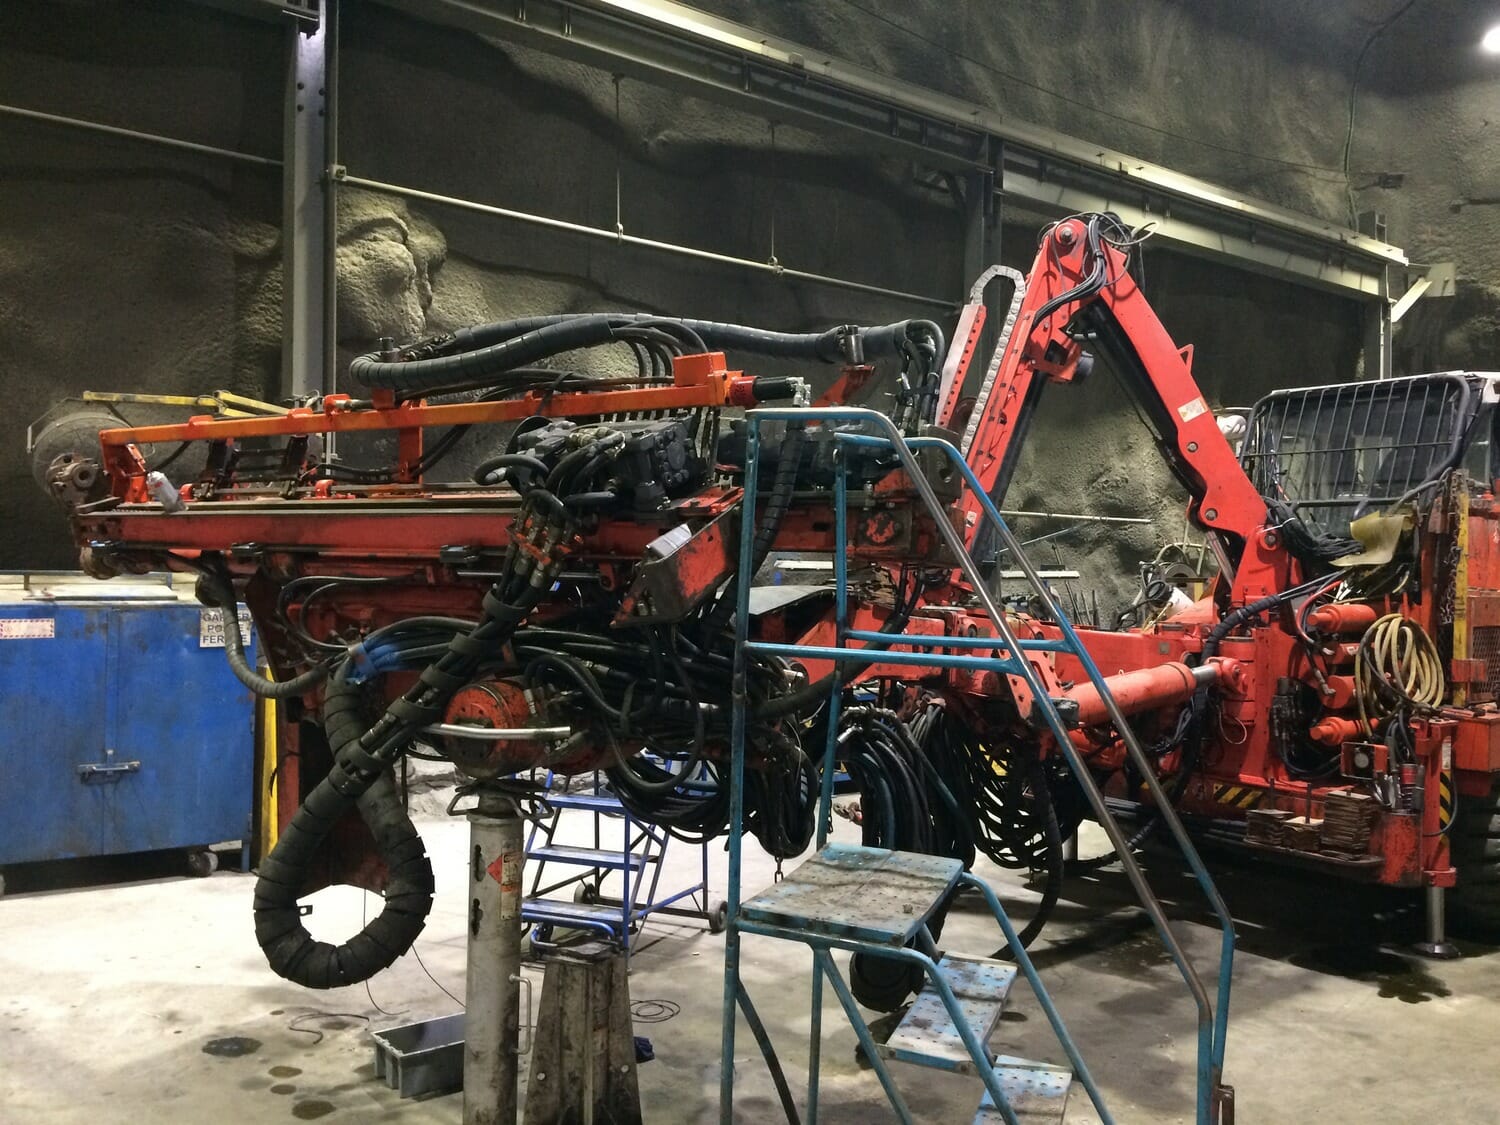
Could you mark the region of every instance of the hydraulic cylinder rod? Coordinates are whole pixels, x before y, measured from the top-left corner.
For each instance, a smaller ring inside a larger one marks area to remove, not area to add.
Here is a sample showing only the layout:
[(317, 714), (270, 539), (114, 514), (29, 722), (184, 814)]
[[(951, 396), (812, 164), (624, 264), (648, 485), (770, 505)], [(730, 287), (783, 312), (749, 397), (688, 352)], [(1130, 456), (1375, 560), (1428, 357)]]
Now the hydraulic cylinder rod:
[(1361, 633), (1373, 625), (1377, 617), (1377, 610), (1372, 606), (1360, 603), (1337, 603), (1317, 607), (1307, 614), (1306, 621), (1308, 628), (1320, 633), (1332, 635)]
[[(1106, 677), (1104, 681), (1122, 714), (1127, 716), (1187, 701), (1199, 687), (1218, 683), (1233, 684), (1239, 682), (1242, 672), (1237, 662), (1224, 658), (1213, 658), (1195, 668), (1177, 661)], [(1066, 690), (1063, 696), (1077, 704), (1079, 726), (1092, 726), (1112, 721), (1106, 702), (1093, 684), (1084, 682)]]

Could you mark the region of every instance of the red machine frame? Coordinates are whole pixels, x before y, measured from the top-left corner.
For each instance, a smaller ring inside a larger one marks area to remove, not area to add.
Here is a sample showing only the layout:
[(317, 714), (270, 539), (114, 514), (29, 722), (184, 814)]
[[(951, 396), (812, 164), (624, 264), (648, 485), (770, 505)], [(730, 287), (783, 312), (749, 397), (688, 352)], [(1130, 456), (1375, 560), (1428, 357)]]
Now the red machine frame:
[[(392, 580), (377, 597), (348, 593), (327, 597), (307, 622), (373, 628), (409, 614), (471, 612), (484, 592), (483, 559), (509, 544), (515, 499), (493, 490), (430, 487), (417, 473), (427, 427), (751, 404), (753, 383), (712, 353), (677, 360), (672, 387), (570, 393), (455, 405), (398, 404), (387, 394), (365, 405), (339, 394), (279, 417), (221, 420), (199, 416), (182, 424), (104, 431), (100, 445), (111, 498), (75, 509), (74, 525), (86, 568), (97, 574), (186, 563), (199, 552), (218, 552), (241, 578), (277, 677), (293, 675), (301, 657), (272, 612), (282, 582), (317, 569)], [(1189, 492), (1188, 517), (1206, 534), (1222, 568), (1211, 595), (1187, 611), (1145, 631), (1078, 630), (1100, 667), (1116, 677), (1132, 711), (1148, 726), (1189, 699), (1199, 682), (1182, 675), (1223, 615), (1297, 586), (1305, 577), (1219, 427), (1192, 374), (1192, 349), (1173, 342), (1129, 271), (1128, 247), (1091, 243), (1088, 223), (1076, 217), (1053, 226), (1043, 238), (993, 381), (981, 401), (968, 458), (987, 489), (1003, 492), (1043, 385), (1080, 382), (1085, 370), (1080, 324), (1136, 394), (1174, 471)], [(1276, 612), (1223, 639), (1215, 689), (1221, 705), (1211, 750), (1182, 794), (1181, 810), (1207, 824), (1241, 824), (1250, 808), (1277, 808), (1318, 819), (1330, 794), (1351, 791), (1348, 778), (1317, 786), (1291, 777), (1273, 751), (1268, 713), (1274, 687), (1283, 677), (1317, 686), (1331, 716), (1350, 715), (1354, 648), (1349, 636), (1332, 636), (1315, 656)], [(1342, 857), (1278, 847), (1265, 852), (1346, 876), (1406, 887), (1454, 885), (1447, 833), (1454, 793), (1487, 794), (1500, 764), (1500, 717), (1470, 690), (1486, 673), (1456, 632), (1449, 679), (1459, 687), (1451, 708), (1413, 722), (1419, 790), (1440, 795), (1380, 813), (1366, 857)], [(241, 440), (391, 430), (398, 436), (394, 484), (361, 489), (323, 480), (312, 487), (208, 492), (184, 485), (182, 513), (151, 502), (141, 444)], [(1466, 538), (1463, 613), (1468, 624), (1500, 622), (1500, 507), (1488, 491), (1421, 528), (1423, 574), (1446, 577), (1443, 546), (1462, 533)], [(741, 490), (717, 484), (648, 516), (605, 520), (576, 546), (573, 557), (613, 583), (627, 583), (647, 544), (672, 526), (737, 516)], [(938, 542), (898, 471), (872, 489), (849, 529), (851, 555), (865, 564), (941, 563)], [(828, 552), (834, 539), (826, 501), (799, 497), (775, 540), (777, 550)], [(985, 620), (962, 608), (962, 588), (929, 588), (908, 629), (942, 635), (987, 628)], [(291, 722), (284, 732), (280, 810), (284, 820), (325, 765)], [(936, 423), (954, 426), (961, 389), (985, 319), (982, 304), (964, 309)], [(953, 673), (941, 687), (985, 710), (998, 699), (1021, 703), (997, 676)], [(1107, 730), (1096, 727), (1075, 735), (1102, 769), (1118, 768), (1120, 749)], [(1404, 615), (1435, 635), (1435, 598), (1387, 600), (1373, 608)], [(1083, 677), (1066, 659), (1036, 653), (1037, 666), (1062, 697)], [(972, 541), (980, 522), (977, 500), (959, 496), (952, 515)], [(870, 368), (856, 365), (821, 400), (839, 402), (869, 378)], [(859, 605), (856, 627), (877, 628), (889, 611), (873, 600)], [(1093, 293), (1068, 301), (1098, 267), (1102, 252), (1105, 280)], [(796, 633), (803, 641), (831, 628), (831, 615)], [(724, 559), (704, 557), (698, 579), (719, 574)], [(772, 615), (759, 628), (789, 636), (787, 620)], [(897, 677), (896, 667), (874, 665), (863, 678)], [(1033, 636), (1056, 635), (1046, 622), (1024, 623)]]

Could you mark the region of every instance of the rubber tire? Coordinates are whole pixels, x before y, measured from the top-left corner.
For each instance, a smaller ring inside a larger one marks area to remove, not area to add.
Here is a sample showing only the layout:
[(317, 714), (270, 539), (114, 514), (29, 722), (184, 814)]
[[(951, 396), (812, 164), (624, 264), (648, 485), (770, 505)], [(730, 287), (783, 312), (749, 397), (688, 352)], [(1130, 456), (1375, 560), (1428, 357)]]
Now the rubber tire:
[(580, 883), (575, 888), (572, 895), (573, 901), (579, 904), (596, 904), (599, 900), (599, 889), (598, 885), (586, 883)]
[(726, 930), (728, 918), (728, 909), (727, 902), (723, 900), (718, 900), (710, 906), (706, 916), (710, 934), (718, 934)]
[(194, 877), (204, 878), (213, 874), (218, 868), (218, 858), (212, 851), (205, 849), (188, 852), (186, 859), (188, 873)]
[(1500, 781), (1496, 781), (1484, 797), (1458, 796), (1456, 818), (1449, 833), (1452, 861), (1458, 873), (1456, 886), (1448, 896), (1454, 916), (1470, 926), (1493, 935), (1500, 935)]

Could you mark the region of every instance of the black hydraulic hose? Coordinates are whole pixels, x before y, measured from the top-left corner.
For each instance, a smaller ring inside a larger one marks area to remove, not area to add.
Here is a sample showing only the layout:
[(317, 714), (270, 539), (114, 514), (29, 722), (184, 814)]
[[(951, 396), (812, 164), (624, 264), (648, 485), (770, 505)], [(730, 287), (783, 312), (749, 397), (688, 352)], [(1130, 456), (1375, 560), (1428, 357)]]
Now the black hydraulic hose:
[(232, 672), (239, 681), (257, 696), (275, 700), (288, 699), (302, 695), (325, 680), (328, 674), (327, 666), (319, 664), (287, 681), (273, 681), (258, 674), (250, 664), (246, 656), (238, 616), (238, 606), (232, 584), (227, 577), (203, 574), (203, 590), (220, 609), (223, 625), (226, 657)]
[[(1055, 806), (1040, 757), (1022, 750), (1021, 755), (1026, 760), (1033, 799), (1042, 822), (1045, 845), (1045, 881), (1035, 914), (1017, 934), (1017, 944), (1022, 949), (1027, 949), (1048, 923), (1058, 901), (1065, 875), (1063, 841)], [(1016, 949), (1008, 942), (991, 955), (998, 959), (1013, 960)]]
[[(549, 524), (538, 531), (548, 555), (534, 564), (513, 545), (505, 563), (506, 575), (495, 582), (483, 599), (481, 616), (471, 630), (454, 632), (440, 656), (421, 671), (416, 683), (388, 705), (376, 723), (367, 727), (359, 713), (358, 698), (342, 671), (325, 693), (324, 726), (335, 760), (327, 776), (310, 793), (262, 866), (255, 899), (257, 938), (272, 968), (283, 976), (313, 988), (337, 987), (366, 979), (404, 954), (421, 930), (431, 906), (432, 878), (424, 847), (398, 799), (388, 771), (422, 726), (440, 719), (447, 702), (490, 658), (501, 651), (550, 586), (569, 526)], [(320, 845), (351, 806), (356, 807), (375, 837), (377, 848), (389, 869), (385, 909), (349, 941), (338, 946), (315, 941), (301, 924), (297, 900)], [(521, 525), (527, 525), (538, 506), (563, 512), (562, 501), (542, 488), (528, 491)]]
[(701, 336), (687, 322), (665, 318), (639, 321), (637, 327), (658, 329), (676, 338), (685, 352), (696, 354), (708, 351), (708, 346)]
[[(752, 546), (750, 572), (745, 576), (737, 572), (731, 576), (705, 621), (704, 636), (713, 636), (725, 628), (737, 604), (740, 581), (751, 581), (769, 556), (793, 497), (806, 431), (805, 423), (795, 423), (788, 426), (778, 460), (776, 472)], [(754, 513), (746, 511), (744, 518), (753, 518)]]
[[(1199, 658), (1199, 665), (1215, 656), (1223, 640), (1233, 631), (1252, 619), (1279, 606), (1291, 596), (1303, 588), (1298, 587), (1292, 590), (1285, 591), (1265, 597), (1231, 612), (1206, 635)], [(1205, 698), (1208, 690), (1206, 685), (1199, 688)]]
[(484, 348), (551, 325), (592, 316), (606, 315), (620, 325), (638, 325), (693, 334), (684, 340), (709, 348), (730, 348), (754, 354), (835, 363), (844, 360), (843, 340), (852, 333), (858, 336), (865, 357), (881, 357), (897, 354), (906, 341), (923, 336), (929, 337), (938, 356), (944, 353), (945, 337), (940, 327), (930, 320), (907, 320), (881, 326), (841, 326), (814, 333), (787, 333), (728, 323), (660, 316), (656, 314), (614, 313), (606, 314), (562, 314), (521, 318), (458, 330), (444, 346), (445, 351), (456, 353)]
[(858, 338), (863, 356), (868, 359), (901, 354), (909, 341), (922, 336), (930, 338), (936, 354), (941, 355), (944, 349), (944, 336), (940, 328), (929, 320), (911, 320), (875, 327), (843, 326), (818, 333), (799, 334), (776, 332), (746, 326), (686, 319), (683, 323), (698, 334), (707, 345), (774, 357), (816, 360), (827, 363), (845, 362), (844, 340), (852, 334)]
[(379, 352), (356, 357), (350, 364), (350, 375), (366, 386), (404, 392), (468, 381), (481, 382), (503, 371), (566, 351), (611, 343), (614, 338), (613, 318), (602, 315), (592, 315), (548, 324), (470, 351), (402, 362), (384, 359)]
[[(837, 669), (818, 680), (810, 682), (795, 691), (774, 697), (756, 708), (751, 716), (758, 720), (773, 720), (795, 714), (817, 705), (827, 698), (838, 674)], [(840, 684), (846, 684), (878, 661), (873, 657), (868, 660), (852, 660), (840, 662), (843, 674)], [(878, 631), (893, 634), (899, 633), (908, 622), (910, 615), (908, 609), (900, 608), (884, 621)], [(889, 642), (871, 642), (859, 651), (879, 653), (888, 647)]]
[(781, 333), (740, 325), (630, 313), (595, 313), (529, 317), (464, 329), (439, 341), (414, 347), (413, 353), (421, 358), (389, 359), (379, 352), (362, 355), (351, 361), (350, 374), (364, 385), (406, 392), (467, 383), (475, 385), (496, 374), (565, 351), (611, 343), (617, 339), (616, 329), (646, 327), (675, 333), (685, 343), (710, 349), (728, 349), (762, 355), (836, 363), (846, 360), (845, 339), (857, 336), (861, 354), (867, 359), (904, 353), (919, 340), (927, 342), (934, 357), (943, 355), (945, 341), (941, 329), (931, 321), (911, 320), (875, 327), (846, 326), (815, 333)]
[(485, 486), (501, 483), (504, 478), (490, 479), (492, 475), (501, 470), (522, 469), (534, 474), (536, 481), (544, 480), (549, 472), (548, 466), (538, 458), (523, 454), (507, 453), (491, 457), (483, 461), (473, 470), (472, 479), (478, 484)]
[[(257, 938), (272, 968), (282, 976), (313, 988), (337, 987), (367, 979), (403, 954), (420, 931), (431, 906), (432, 880), (425, 849), (400, 804), (387, 769), (421, 724), (437, 720), (447, 699), (465, 683), (487, 653), (499, 650), (547, 587), (530, 582), (510, 603), (501, 598), (502, 579), (485, 596), (482, 617), (470, 632), (454, 634), (441, 656), (422, 672), (417, 684), (389, 705), (379, 720), (367, 729), (358, 714), (357, 697), (338, 679), (329, 687), (324, 710), (325, 730), (337, 757), (328, 775), (308, 796), (262, 865), (255, 900)], [(350, 807), (355, 806), (375, 836), (377, 847), (390, 872), (384, 911), (349, 941), (337, 947), (314, 940), (301, 924), (297, 899), (320, 844)]]
[[(254, 899), (255, 935), (274, 972), (308, 988), (325, 989), (359, 983), (384, 969), (406, 952), (421, 932), (431, 908), (435, 881), (422, 840), (403, 806), (388, 766), (364, 753), (358, 742), (365, 728), (358, 689), (339, 679), (329, 688), (323, 711), (324, 727), (336, 761), (328, 776), (313, 789), (260, 866)], [(350, 807), (356, 808), (373, 836), (377, 852), (389, 870), (382, 911), (347, 942), (337, 945), (314, 939), (302, 923), (298, 900), (319, 846)]]

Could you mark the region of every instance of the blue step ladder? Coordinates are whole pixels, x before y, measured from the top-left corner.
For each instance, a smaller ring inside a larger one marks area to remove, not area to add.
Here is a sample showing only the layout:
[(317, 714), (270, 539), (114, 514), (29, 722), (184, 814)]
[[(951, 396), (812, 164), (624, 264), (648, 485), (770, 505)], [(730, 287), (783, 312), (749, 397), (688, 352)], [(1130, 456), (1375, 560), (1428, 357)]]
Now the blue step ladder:
[[(526, 863), (532, 874), (532, 885), (522, 905), (522, 922), (531, 926), (534, 945), (548, 946), (553, 928), (584, 929), (616, 943), (628, 958), (632, 936), (644, 919), (655, 913), (703, 919), (712, 933), (721, 932), (727, 921), (727, 903), (710, 901), (707, 843), (699, 846), (699, 882), (664, 894), (660, 883), (670, 838), (665, 830), (633, 817), (597, 773), (587, 791), (571, 791), (565, 779), (548, 772), (543, 799), (554, 815), (533, 823), (526, 845)], [(592, 847), (557, 842), (565, 811), (590, 814), (592, 821)], [(618, 874), (621, 884), (619, 897), (603, 896), (604, 880)], [(548, 897), (571, 887), (575, 893), (572, 901)], [(569, 873), (547, 882), (549, 864)]]
[[(1083, 1088), (1104, 1124), (1114, 1119), (994, 890), (953, 859), (830, 843), (832, 788), (841, 693), (838, 675), (831, 690), (818, 813), (817, 852), (782, 881), (752, 898), (741, 898), (742, 844), (749, 652), (791, 659), (854, 662), (869, 653), (848, 643), (908, 648), (908, 652), (880, 651), (880, 663), (923, 669), (964, 667), (1021, 678), (1116, 852), (1133, 888), (1192, 994), (1197, 1011), (1196, 1122), (1216, 1125), (1222, 1108), (1232, 1114), (1232, 1093), (1221, 1081), (1234, 946), (1232, 919), (1130, 727), (1089, 654), (958, 449), (938, 436), (904, 437), (887, 416), (866, 408), (821, 408), (748, 411), (740, 573), (748, 577), (752, 564), (761, 428), (765, 422), (856, 423), (863, 432), (835, 432), (835, 645), (819, 646), (750, 641), (749, 580), (739, 583), (730, 779), (730, 842), (720, 1109), (721, 1125), (733, 1122), (734, 1042), (740, 1012), (761, 1050), (789, 1122), (801, 1121), (778, 1057), (740, 975), (741, 934), (749, 933), (807, 945), (814, 958), (806, 1122), (816, 1125), (818, 1107), (823, 983), (832, 987), (900, 1122), (914, 1120), (885, 1063), (888, 1059), (980, 1078), (984, 1089), (974, 1125), (1040, 1125), (1061, 1122), (1074, 1082)], [(848, 493), (843, 450), (854, 445), (894, 452), (942, 537), (952, 564), (962, 572), (992, 622), (994, 633), (987, 637), (919, 636), (848, 629)], [(1216, 994), (1212, 998), (1169, 922), (1028, 654), (1064, 652), (1081, 662), (1221, 926)], [(951, 466), (978, 498), (988, 520), (1061, 633), (1061, 638), (1018, 640), (930, 483), (917, 453), (926, 449)], [(876, 1044), (832, 955), (834, 950), (911, 962), (921, 969), (926, 982), (902, 1021), (884, 1044)], [(927, 923), (951, 894), (962, 888), (982, 896), (1015, 958), (1015, 964), (939, 953)], [(1026, 978), (1066, 1058), (1067, 1066), (992, 1054), (987, 1044), (1017, 975)]]

